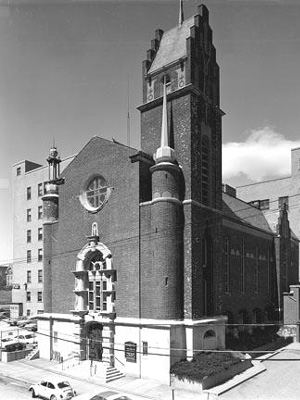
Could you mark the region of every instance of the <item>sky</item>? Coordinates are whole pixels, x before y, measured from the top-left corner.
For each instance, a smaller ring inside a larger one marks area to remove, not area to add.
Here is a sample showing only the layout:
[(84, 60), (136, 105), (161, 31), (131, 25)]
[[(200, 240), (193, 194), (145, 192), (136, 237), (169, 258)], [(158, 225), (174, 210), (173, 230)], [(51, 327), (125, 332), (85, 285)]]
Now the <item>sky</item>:
[[(128, 102), (130, 114), (130, 145), (139, 149), (140, 117), (136, 107), (142, 104), (142, 64), (156, 29), (160, 28), (166, 31), (178, 23), (179, 0), (34, 0), (0, 0), (0, 265), (12, 261), (12, 216), (11, 171), (12, 165), (24, 159), (44, 164), (50, 147), (55, 142), (62, 158), (76, 153), (95, 135), (109, 139), (113, 137), (126, 145)], [(221, 107), (225, 114), (223, 118), (223, 181), (234, 186), (290, 174), (290, 149), (300, 146), (299, 124), (300, 116), (300, 2), (296, 0), (202, 0), (209, 9), (221, 80)], [(201, 0), (184, 0), (184, 18), (195, 15)]]

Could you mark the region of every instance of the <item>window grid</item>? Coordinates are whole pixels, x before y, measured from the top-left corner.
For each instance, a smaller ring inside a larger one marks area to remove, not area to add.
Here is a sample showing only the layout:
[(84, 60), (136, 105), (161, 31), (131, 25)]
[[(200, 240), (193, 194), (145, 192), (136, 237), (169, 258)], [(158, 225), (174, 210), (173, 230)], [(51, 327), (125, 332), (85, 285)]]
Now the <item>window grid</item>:
[(40, 263), (43, 259), (43, 249), (38, 249), (38, 260)]
[(38, 292), (37, 293), (37, 300), (38, 302), (42, 302), (42, 292), (40, 291)]
[(31, 243), (31, 230), (27, 230), (27, 243)]
[(38, 271), (38, 283), (42, 283), (43, 281), (43, 270), (41, 269), (39, 270)]
[(31, 283), (32, 281), (32, 276), (31, 271), (27, 271), (27, 283)]

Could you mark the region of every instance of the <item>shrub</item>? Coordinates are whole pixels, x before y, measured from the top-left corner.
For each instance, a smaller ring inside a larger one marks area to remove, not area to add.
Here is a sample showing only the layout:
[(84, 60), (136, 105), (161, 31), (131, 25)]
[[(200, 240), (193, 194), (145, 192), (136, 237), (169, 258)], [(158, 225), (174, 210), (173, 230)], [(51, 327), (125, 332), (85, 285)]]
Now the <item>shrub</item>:
[(225, 369), (226, 370), (232, 365), (241, 362), (241, 358), (233, 355), (232, 353), (223, 353), (205, 352), (197, 353), (191, 361), (183, 360), (176, 363), (171, 367), (171, 374), (173, 374), (181, 380), (186, 379), (192, 381), (198, 382), (202, 382), (203, 378), (207, 376), (212, 376)]

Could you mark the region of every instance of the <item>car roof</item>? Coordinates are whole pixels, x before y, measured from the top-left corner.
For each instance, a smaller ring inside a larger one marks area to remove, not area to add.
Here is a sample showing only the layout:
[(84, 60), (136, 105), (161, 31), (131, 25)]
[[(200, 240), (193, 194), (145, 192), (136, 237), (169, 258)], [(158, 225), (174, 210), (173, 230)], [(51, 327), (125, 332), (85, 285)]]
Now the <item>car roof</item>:
[(57, 383), (64, 382), (68, 382), (70, 385), (70, 383), (67, 378), (61, 377), (46, 377), (41, 380), (41, 381), (48, 382)]

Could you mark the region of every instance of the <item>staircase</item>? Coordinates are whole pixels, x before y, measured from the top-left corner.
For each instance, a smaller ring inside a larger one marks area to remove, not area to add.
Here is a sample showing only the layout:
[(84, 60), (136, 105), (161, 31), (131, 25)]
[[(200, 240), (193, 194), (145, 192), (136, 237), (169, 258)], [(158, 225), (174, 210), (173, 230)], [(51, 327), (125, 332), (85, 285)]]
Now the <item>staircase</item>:
[(125, 375), (115, 367), (107, 366), (100, 363), (98, 363), (94, 365), (94, 376), (101, 378), (106, 383), (108, 383), (121, 378)]
[(37, 348), (32, 348), (32, 349), (27, 355), (25, 358), (25, 360), (31, 360), (39, 358), (39, 349)]

